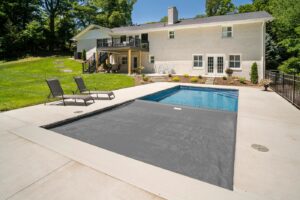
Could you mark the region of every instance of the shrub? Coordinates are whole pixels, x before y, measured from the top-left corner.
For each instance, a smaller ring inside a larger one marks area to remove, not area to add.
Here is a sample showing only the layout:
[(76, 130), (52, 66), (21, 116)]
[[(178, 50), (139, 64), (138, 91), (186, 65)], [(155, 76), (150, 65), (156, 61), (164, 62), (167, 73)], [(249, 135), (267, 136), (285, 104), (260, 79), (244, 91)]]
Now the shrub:
[(233, 70), (229, 68), (228, 67), (225, 71), (225, 73), (229, 76), (231, 76), (233, 74)]
[(258, 82), (258, 71), (257, 64), (258, 63), (254, 62), (251, 67), (250, 78), (250, 79), (253, 84), (257, 84)]
[(175, 82), (179, 82), (180, 80), (181, 79), (177, 76), (176, 76), (172, 78), (172, 81)]
[(82, 53), (82, 57), (83, 61), (86, 61), (86, 50), (84, 49)]
[(147, 75), (143, 74), (142, 73), (142, 77), (145, 77)]
[(202, 79), (202, 76), (200, 75), (197, 77), (200, 79)]
[(294, 57), (292, 57), (290, 58), (282, 63), (283, 64), (279, 66), (278, 69), (283, 72), (286, 73), (291, 74), (295, 74), (293, 73), (299, 74), (300, 72), (300, 58)]
[(149, 77), (145, 76), (143, 76), (143, 81), (147, 82), (148, 80), (149, 82)]
[(246, 79), (244, 77), (240, 77), (239, 80), (240, 83), (245, 84), (246, 83)]
[(189, 78), (189, 75), (187, 74), (182, 75), (186, 78)]
[(222, 77), (223, 80), (227, 80), (227, 77), (225, 76)]
[(198, 81), (198, 78), (196, 77), (192, 77), (191, 79), (190, 77), (190, 82), (195, 83), (199, 82)]
[(141, 74), (143, 69), (145, 68), (142, 66), (140, 66), (136, 68), (136, 72), (139, 74)]

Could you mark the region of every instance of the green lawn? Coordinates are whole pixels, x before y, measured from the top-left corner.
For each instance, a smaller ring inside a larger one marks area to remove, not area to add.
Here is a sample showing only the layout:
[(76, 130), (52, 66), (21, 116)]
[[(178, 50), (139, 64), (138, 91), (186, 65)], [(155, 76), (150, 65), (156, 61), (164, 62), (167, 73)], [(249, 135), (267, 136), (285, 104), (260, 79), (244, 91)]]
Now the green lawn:
[[(14, 62), (8, 62), (0, 63), (0, 111), (4, 111), (41, 103), (43, 103), (49, 93), (48, 87), (45, 81), (46, 78), (57, 78), (60, 80), (65, 93), (70, 94), (76, 89), (76, 85), (73, 79), (73, 76), (82, 75), (88, 88), (102, 90), (112, 90), (134, 86), (134, 79), (126, 75), (116, 74), (81, 74), (81, 64), (66, 57), (47, 57), (44, 58)], [(72, 72), (63, 72), (63, 70), (72, 70)]]

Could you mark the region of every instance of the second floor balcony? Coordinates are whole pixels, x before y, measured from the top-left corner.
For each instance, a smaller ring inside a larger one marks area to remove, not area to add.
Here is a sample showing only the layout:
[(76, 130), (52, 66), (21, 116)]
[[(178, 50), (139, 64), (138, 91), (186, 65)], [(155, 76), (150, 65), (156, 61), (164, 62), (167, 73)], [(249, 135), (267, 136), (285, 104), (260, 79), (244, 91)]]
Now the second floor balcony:
[(133, 48), (140, 49), (146, 51), (150, 50), (149, 49), (149, 42), (147, 41), (142, 41), (141, 39), (137, 38), (103, 38), (97, 40), (97, 48), (102, 49), (110, 49), (115, 48), (113, 49), (121, 48), (119, 49), (129, 48)]

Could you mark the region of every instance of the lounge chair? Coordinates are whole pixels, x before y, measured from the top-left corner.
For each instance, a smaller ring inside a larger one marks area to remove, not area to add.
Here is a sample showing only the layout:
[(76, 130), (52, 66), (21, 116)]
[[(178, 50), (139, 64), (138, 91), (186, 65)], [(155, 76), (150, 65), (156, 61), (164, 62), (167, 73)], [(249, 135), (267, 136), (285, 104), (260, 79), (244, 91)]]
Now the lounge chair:
[(85, 104), (86, 105), (87, 105), (87, 101), (91, 101), (95, 102), (92, 96), (88, 95), (65, 95), (62, 88), (60, 83), (59, 80), (55, 79), (47, 79), (46, 81), (48, 85), (50, 90), (50, 94), (48, 96), (48, 100), (51, 96), (55, 98), (59, 98), (63, 100), (63, 104), (66, 105), (65, 103), (65, 99), (74, 99), (75, 101), (75, 103), (77, 103), (76, 100), (83, 100)]
[(78, 89), (78, 91), (82, 94), (87, 94), (91, 95), (92, 94), (96, 94), (97, 96), (97, 98), (99, 98), (98, 95), (101, 94), (107, 95), (110, 100), (114, 98), (115, 98), (115, 96), (113, 92), (111, 91), (92, 91), (88, 89), (87, 88), (85, 85), (84, 81), (83, 81), (82, 77), (74, 77), (74, 79), (77, 85)]

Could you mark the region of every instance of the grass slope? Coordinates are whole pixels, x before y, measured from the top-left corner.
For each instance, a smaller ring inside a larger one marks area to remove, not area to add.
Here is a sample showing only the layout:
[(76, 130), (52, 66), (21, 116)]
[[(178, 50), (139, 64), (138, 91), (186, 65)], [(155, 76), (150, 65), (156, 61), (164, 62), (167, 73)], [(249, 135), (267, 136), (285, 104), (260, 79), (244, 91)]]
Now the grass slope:
[[(44, 102), (49, 92), (48, 86), (45, 81), (46, 78), (58, 78), (61, 82), (63, 88), (66, 94), (70, 94), (76, 89), (76, 85), (73, 79), (73, 76), (79, 75), (83, 76), (87, 86), (91, 89), (104, 90), (113, 90), (127, 87), (134, 86), (134, 79), (125, 75), (117, 74), (81, 74), (81, 64), (66, 57), (47, 57), (45, 58), (35, 59), (27, 61), (17, 62), (8, 62), (0, 64), (0, 111), (10, 110), (31, 105), (38, 104)], [(63, 70), (72, 70), (72, 72), (63, 72)]]

